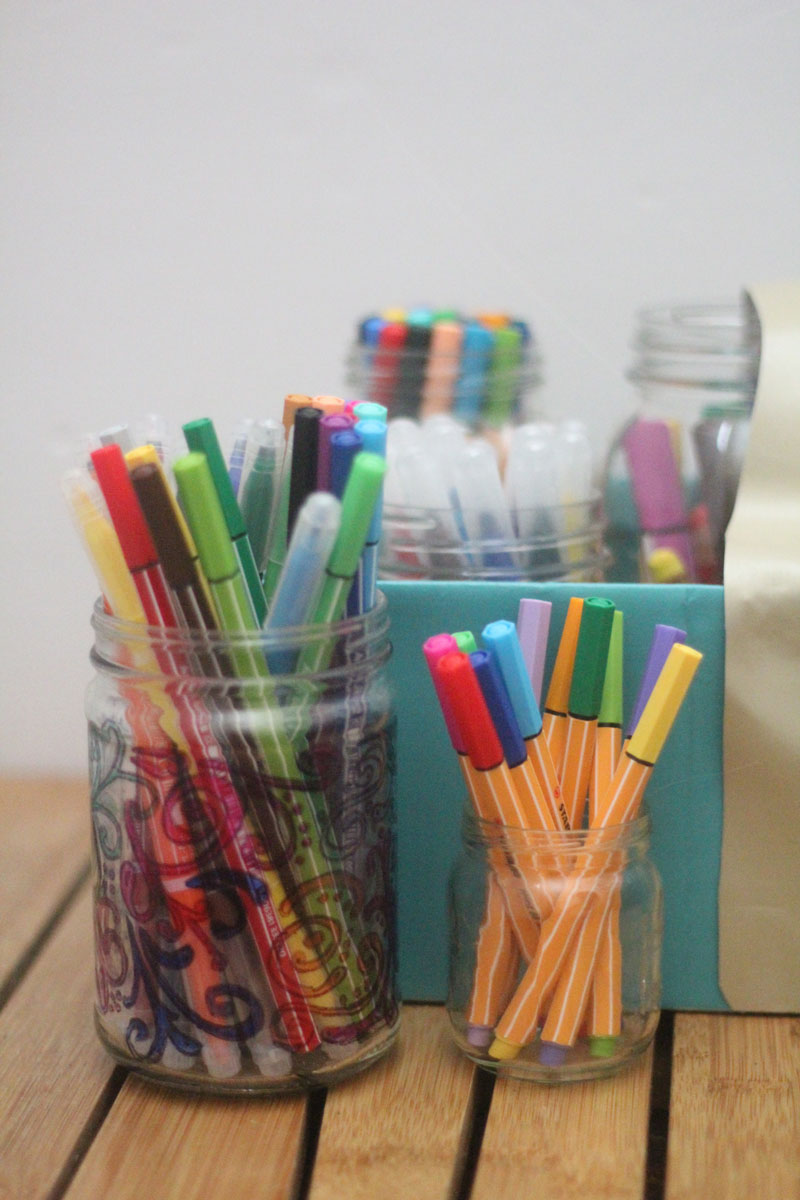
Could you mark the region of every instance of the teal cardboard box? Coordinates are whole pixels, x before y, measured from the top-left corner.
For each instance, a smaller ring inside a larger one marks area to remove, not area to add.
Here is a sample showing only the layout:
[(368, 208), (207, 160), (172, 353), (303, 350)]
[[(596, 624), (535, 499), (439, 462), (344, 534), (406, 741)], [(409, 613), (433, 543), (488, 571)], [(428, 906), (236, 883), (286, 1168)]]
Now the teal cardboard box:
[(400, 988), (405, 1001), (445, 1001), (447, 993), (447, 894), (449, 873), (460, 846), (460, 828), (464, 797), (460, 770), (449, 742), (421, 648), (425, 639), (439, 632), (472, 629), (477, 639), (486, 623), (501, 618), (516, 620), (519, 599), (529, 596), (553, 602), (545, 686), (549, 679), (570, 596), (598, 595), (609, 598), (624, 612), (625, 714), (627, 719), (636, 696), (654, 625), (660, 622), (686, 629), (688, 643), (705, 655), (647, 789), (646, 804), (652, 820), (652, 854), (665, 886), (662, 1007), (674, 1009), (724, 1010), (728, 1007), (718, 985), (718, 892), (723, 812), (722, 729), (724, 683), (724, 606), (721, 586), (649, 586), (633, 584), (553, 584), (413, 581), (381, 583), (390, 605), (393, 651), (391, 663), (398, 717), (396, 798), (398, 827), (398, 895)]

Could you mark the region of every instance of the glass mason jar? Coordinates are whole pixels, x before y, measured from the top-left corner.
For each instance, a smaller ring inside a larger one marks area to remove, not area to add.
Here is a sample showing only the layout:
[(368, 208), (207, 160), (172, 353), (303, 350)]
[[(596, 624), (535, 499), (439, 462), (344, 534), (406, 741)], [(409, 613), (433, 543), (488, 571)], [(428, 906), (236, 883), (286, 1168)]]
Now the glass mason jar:
[[(98, 605), (93, 613), (95, 674), (87, 693), (92, 824), (97, 1032), (114, 1059), (159, 1082), (200, 1091), (278, 1092), (330, 1084), (365, 1067), (389, 1049), (397, 1029), (393, 792), (394, 717), (385, 668), (390, 651), (387, 604), (382, 596), (370, 614), (327, 626), (234, 636), (152, 628), (112, 618)], [(302, 664), (324, 638), (329, 668), (314, 673)]]
[(760, 337), (758, 323), (748, 299), (738, 304), (693, 304), (648, 308), (639, 313), (633, 342), (634, 358), (628, 377), (637, 388), (639, 404), (611, 445), (605, 472), (607, 540), (613, 561), (607, 577), (626, 581), (722, 583), (725, 532), (733, 507), (746, 446), (759, 365)]
[(659, 1016), (662, 925), (662, 888), (656, 868), (648, 856), (650, 825), (648, 816), (604, 829), (553, 832), (513, 828), (479, 819), (467, 808), (463, 823), (463, 846), (450, 880), (450, 959), (448, 1010), (456, 1044), (472, 1061), (508, 1076), (552, 1084), (613, 1074), (642, 1052), (653, 1039)]

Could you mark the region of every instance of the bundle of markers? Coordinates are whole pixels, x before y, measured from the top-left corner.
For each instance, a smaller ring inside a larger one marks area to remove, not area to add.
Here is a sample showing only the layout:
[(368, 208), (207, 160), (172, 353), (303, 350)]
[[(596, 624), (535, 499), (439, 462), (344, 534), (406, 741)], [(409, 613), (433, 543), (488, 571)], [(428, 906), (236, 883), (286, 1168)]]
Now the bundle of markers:
[(476, 436), (451, 414), (438, 414), (421, 421), (398, 417), (389, 421), (381, 570), (384, 578), (449, 578), (598, 580), (604, 571), (603, 525), (599, 497), (594, 485), (592, 449), (587, 430), (580, 421), (531, 422), (507, 429), (501, 439)]
[[(202, 1059), (208, 1074), (222, 1080), (252, 1071), (276, 1079), (337, 1064), (374, 1033), (394, 1026), (391, 814), (388, 700), (374, 694), (368, 637), (353, 650), (359, 669), (348, 674), (348, 629), (338, 640), (336, 623), (349, 613), (369, 616), (376, 605), (375, 560), (379, 535), (385, 425), (349, 417), (350, 442), (333, 455), (320, 432), (326, 418), (346, 407), (340, 399), (291, 396), (284, 405), (284, 422), (252, 422), (225, 462), (212, 422), (202, 419), (184, 425), (188, 452), (171, 462), (178, 493), (174, 495), (157, 445), (130, 446), (126, 427), (104, 431), (84, 464), (64, 475), (64, 492), (99, 582), (106, 611), (123, 622), (107, 627), (98, 615), (96, 661), (112, 669), (89, 709), (98, 911), (128, 932), (121, 958), (131, 970), (124, 980), (103, 966), (102, 939), (97, 942), (99, 1021), (119, 1052), (185, 1072)], [(121, 1010), (122, 1028), (108, 1031)]]
[(410, 311), (390, 310), (363, 318), (358, 325), (355, 343), (350, 356), (350, 382), (362, 397), (384, 405), (392, 416), (426, 417), (435, 413), (450, 411), (468, 425), (499, 427), (516, 418), (521, 408), (524, 394), (538, 379), (538, 358), (528, 323), (504, 313), (481, 313), (472, 317), (450, 310), (416, 309)]
[[(551, 607), (543, 601), (522, 600), (516, 625), (503, 619), (486, 625), (479, 650), (471, 633), (436, 635), (424, 644), (424, 653), (476, 816), (488, 835), (488, 882), (483, 921), (476, 935), (474, 978), (466, 1013), (467, 1041), (494, 1061), (511, 1060), (538, 1037), (540, 1063), (557, 1068), (584, 1030), (590, 1055), (612, 1057), (622, 1030), (622, 955), (620, 943), (620, 882), (624, 869), (619, 853), (603, 850), (619, 827), (637, 819), (648, 780), (702, 656), (685, 644), (684, 630), (656, 625), (633, 714), (623, 734), (622, 688), (623, 616), (608, 599), (571, 599), (542, 713), (539, 704)], [(520, 830), (550, 832), (552, 845), (537, 857), (521, 852), (513, 835)], [(584, 830), (580, 844), (591, 853), (570, 855), (568, 830)]]

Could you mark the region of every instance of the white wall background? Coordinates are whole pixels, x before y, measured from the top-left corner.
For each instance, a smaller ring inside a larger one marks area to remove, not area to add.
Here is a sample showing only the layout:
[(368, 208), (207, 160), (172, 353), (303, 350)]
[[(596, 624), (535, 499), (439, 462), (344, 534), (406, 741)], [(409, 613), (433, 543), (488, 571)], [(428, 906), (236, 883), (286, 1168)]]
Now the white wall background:
[(278, 415), (284, 393), (342, 391), (344, 350), (357, 316), (389, 304), (503, 308), (530, 318), (544, 350), (547, 407), (589, 420), (600, 445), (630, 399), (624, 379), (633, 311), (645, 302), (735, 297), (743, 283), (800, 274), (800, 8), (764, 0), (559, 0), (538, 0), (281, 3), (259, 0), (4, 0), (0, 8), (0, 429), (2, 453), (0, 769), (28, 772), (84, 769), (83, 704), (94, 582), (61, 503), (51, 449), (63, 432), (98, 428), (157, 409), (178, 426), (191, 416), (210, 415), (226, 435), (237, 415)]

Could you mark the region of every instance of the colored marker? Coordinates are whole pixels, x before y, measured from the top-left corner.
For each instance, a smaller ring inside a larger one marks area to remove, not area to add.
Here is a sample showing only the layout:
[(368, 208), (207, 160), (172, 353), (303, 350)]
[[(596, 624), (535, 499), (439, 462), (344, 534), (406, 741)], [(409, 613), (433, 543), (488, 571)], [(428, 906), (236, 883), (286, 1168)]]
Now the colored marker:
[(686, 631), (676, 627), (664, 624), (656, 624), (653, 633), (645, 665), (636, 699), (626, 731), (626, 738), (630, 738), (637, 726), (655, 684), (674, 644), (684, 644), (686, 639)]
[(453, 637), (459, 650), (464, 653), (469, 654), (478, 649), (474, 634), (469, 630), (453, 632)]
[(278, 494), (280, 468), (284, 447), (282, 425), (270, 419), (252, 424), (245, 449), (244, 474), (240, 491), (241, 495), (240, 506), (255, 560), (259, 571), (264, 571), (270, 526)]
[(354, 419), (351, 414), (343, 413), (324, 414), (320, 420), (317, 453), (317, 471), (316, 490), (321, 491), (331, 491), (330, 464), (330, 447), (331, 439), (334, 434), (354, 428)]
[(570, 689), (584, 599), (573, 596), (570, 600), (542, 715), (544, 731), (557, 772), (561, 775), (569, 702)]
[[(383, 487), (374, 508), (372, 518), (351, 593), (348, 599), (347, 615), (360, 615), (371, 610), (376, 602), (379, 545), (381, 536), (383, 512)], [(362, 441), (363, 449), (386, 458), (387, 427), (384, 420), (360, 416), (365, 405), (358, 405), (354, 411), (358, 418), (355, 429)]]
[(603, 689), (614, 610), (614, 603), (609, 599), (592, 597), (584, 601), (571, 683), (561, 779), (562, 797), (571, 829), (582, 826), (592, 768), (597, 720)]
[(513, 709), (528, 755), (553, 819), (553, 828), (569, 828), (567, 815), (562, 800), (560, 783), (547, 742), (543, 736), (543, 724), (523, 658), (521, 648), (515, 627), (510, 621), (501, 620), (489, 623), (482, 632), (482, 641), (496, 663), (510, 698)]
[(330, 441), (330, 491), (339, 498), (343, 496), (355, 456), (363, 450), (363, 442), (361, 436), (354, 427), (333, 434)]
[(524, 662), (532, 687), (537, 706), (541, 706), (542, 688), (552, 607), (552, 602), (528, 598), (522, 598), (519, 603), (516, 627)]
[(297, 408), (294, 418), (294, 434), (292, 446), (291, 471), (287, 520), (287, 540), (291, 538), (297, 513), (307, 497), (316, 489), (317, 473), (317, 452), (319, 433), (319, 425), (322, 415), (321, 409), (311, 406)]
[(406, 325), (397, 321), (387, 319), (380, 332), (372, 363), (370, 382), (370, 397), (373, 401), (382, 405), (394, 416), (394, 398), (401, 358), (406, 338)]
[(602, 693), (597, 719), (594, 754), (589, 790), (589, 822), (593, 824), (598, 798), (602, 796), (614, 775), (622, 747), (623, 699), (623, 613), (617, 609), (613, 615)]
[(256, 563), (241, 511), (233, 491), (214, 427), (210, 419), (201, 418), (182, 425), (188, 448), (205, 455), (223, 513), (229, 536), (235, 551), (256, 621), (260, 625), (266, 615), (267, 606)]

